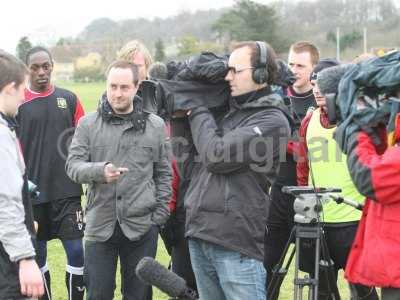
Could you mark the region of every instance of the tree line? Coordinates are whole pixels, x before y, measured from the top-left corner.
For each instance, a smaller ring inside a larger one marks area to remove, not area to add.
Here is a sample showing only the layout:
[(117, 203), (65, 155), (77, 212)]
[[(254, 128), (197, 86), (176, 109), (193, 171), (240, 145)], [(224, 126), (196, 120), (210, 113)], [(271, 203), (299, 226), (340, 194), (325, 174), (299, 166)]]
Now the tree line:
[[(248, 0), (236, 0), (232, 7), (217, 10), (199, 11), (193, 13), (183, 12), (174, 17), (158, 18), (151, 20), (140, 18), (115, 21), (108, 18), (95, 19), (86, 26), (78, 36), (71, 38), (61, 38), (52, 49), (54, 56), (56, 60), (73, 62), (78, 57), (86, 56), (92, 52), (100, 53), (104, 66), (112, 61), (119, 48), (129, 40), (138, 39), (144, 42), (153, 53), (157, 61), (164, 61), (174, 59), (183, 59), (204, 50), (208, 50), (220, 53), (226, 53), (232, 41), (243, 40), (261, 40), (269, 42), (278, 53), (285, 53), (291, 43), (299, 39), (312, 41), (322, 48), (329, 55), (334, 52), (336, 40), (335, 28), (339, 26), (342, 30), (341, 43), (342, 51), (349, 51), (353, 48), (357, 51), (361, 51), (362, 27), (369, 27), (370, 44), (387, 44), (396, 45), (400, 44), (400, 33), (396, 29), (399, 25), (399, 10), (393, 0), (321, 0), (311, 1), (303, 0), (295, 3), (289, 0), (278, 0), (268, 5), (262, 4), (258, 1)], [(17, 53), (23, 52), (24, 48), (29, 47), (25, 36), (18, 46)]]

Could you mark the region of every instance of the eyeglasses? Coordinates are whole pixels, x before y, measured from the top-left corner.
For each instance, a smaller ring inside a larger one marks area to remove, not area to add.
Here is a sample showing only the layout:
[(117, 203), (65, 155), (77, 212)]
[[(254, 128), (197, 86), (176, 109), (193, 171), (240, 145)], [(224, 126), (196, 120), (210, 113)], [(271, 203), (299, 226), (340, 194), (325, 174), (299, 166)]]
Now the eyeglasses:
[(228, 71), (227, 73), (233, 72), (232, 73), (235, 75), (249, 69), (254, 69), (254, 67), (243, 67), (230, 66), (228, 67)]

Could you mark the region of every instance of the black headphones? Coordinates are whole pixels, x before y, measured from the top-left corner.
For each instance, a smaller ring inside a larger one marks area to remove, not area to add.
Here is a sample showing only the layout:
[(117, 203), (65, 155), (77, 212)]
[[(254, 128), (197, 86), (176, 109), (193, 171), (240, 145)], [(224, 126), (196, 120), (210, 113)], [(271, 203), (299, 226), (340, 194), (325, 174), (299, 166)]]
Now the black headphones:
[(253, 81), (258, 84), (262, 84), (266, 83), (268, 79), (267, 62), (267, 48), (265, 43), (260, 41), (256, 41), (255, 43), (256, 43), (258, 51), (258, 61), (253, 71), (252, 76)]

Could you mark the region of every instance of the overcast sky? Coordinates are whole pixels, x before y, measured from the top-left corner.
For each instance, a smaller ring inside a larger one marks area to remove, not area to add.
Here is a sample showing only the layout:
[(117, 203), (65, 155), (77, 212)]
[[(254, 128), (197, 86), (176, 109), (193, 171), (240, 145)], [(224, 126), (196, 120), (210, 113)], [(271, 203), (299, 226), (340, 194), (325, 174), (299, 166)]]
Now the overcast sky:
[[(228, 7), (234, 5), (234, 0), (107, 0), (45, 0), (37, 1), (27, 0), (23, 1), (19, 0), (6, 0), (2, 2), (0, 18), (0, 48), (14, 53), (18, 40), (23, 36), (28, 36), (33, 43), (46, 43), (50, 41), (55, 41), (61, 36), (75, 36), (87, 25), (94, 19), (104, 17), (108, 17), (114, 20), (141, 17), (149, 18), (158, 17), (164, 18), (186, 11), (204, 10), (214, 8)], [(257, 2), (265, 4), (271, 0), (257, 0)]]

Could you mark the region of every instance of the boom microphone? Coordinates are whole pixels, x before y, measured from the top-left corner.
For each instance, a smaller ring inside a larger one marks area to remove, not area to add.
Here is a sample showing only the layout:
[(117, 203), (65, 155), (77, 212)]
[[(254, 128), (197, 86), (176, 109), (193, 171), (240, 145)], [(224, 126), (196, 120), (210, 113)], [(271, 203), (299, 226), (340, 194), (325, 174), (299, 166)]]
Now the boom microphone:
[(156, 62), (150, 66), (148, 73), (151, 80), (163, 79), (167, 79), (168, 72), (167, 67), (164, 63), (158, 62)]
[(278, 69), (277, 71), (277, 75), (274, 81), (274, 84), (280, 86), (284, 88), (286, 88), (293, 85), (296, 80), (296, 78), (286, 63), (282, 60), (278, 59), (277, 62)]
[(340, 81), (343, 76), (353, 65), (354, 64), (343, 64), (336, 66), (330, 67), (319, 72), (317, 76), (317, 84), (322, 95), (334, 93), (332, 94), (335, 94), (338, 92), (338, 88)]
[(197, 293), (189, 288), (186, 284), (185, 280), (167, 269), (151, 257), (143, 257), (139, 262), (136, 267), (136, 275), (143, 283), (155, 286), (156, 287), (171, 297), (176, 298), (180, 300), (197, 300)]

